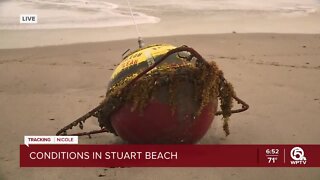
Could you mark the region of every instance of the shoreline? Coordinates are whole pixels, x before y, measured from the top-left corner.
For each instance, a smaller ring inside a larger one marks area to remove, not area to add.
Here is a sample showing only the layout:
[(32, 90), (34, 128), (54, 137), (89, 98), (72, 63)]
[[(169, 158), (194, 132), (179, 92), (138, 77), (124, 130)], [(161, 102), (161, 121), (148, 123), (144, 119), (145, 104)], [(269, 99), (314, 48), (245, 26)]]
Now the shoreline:
[[(34, 44), (41, 40), (38, 40), (34, 42), (19, 44), (15, 38), (14, 39), (11, 43), (7, 44), (5, 44), (9, 38), (4, 38), (4, 43), (0, 43), (0, 50), (21, 49), (35, 48), (61, 46), (86, 44), (103, 43), (109, 42), (126, 41), (138, 40), (139, 39), (132, 34), (121, 38), (100, 39), (102, 40), (95, 39), (91, 40), (81, 40), (73, 42), (64, 42), (62, 38), (58, 44), (58, 42), (54, 43), (55, 42), (49, 41), (49, 43), (39, 44)], [(225, 36), (238, 34), (241, 35), (277, 35), (292, 36), (299, 35), (297, 36), (306, 35), (311, 35), (309, 36), (315, 35), (319, 35), (320, 33), (298, 33), (294, 32), (290, 33), (268, 32), (241, 32), (231, 31), (233, 32), (213, 33), (204, 33), (188, 34), (168, 35), (148, 36), (142, 37), (144, 41), (155, 38), (159, 39), (163, 38), (168, 39), (168, 38), (196, 36)], [(0, 34), (4, 31), (8, 31), (11, 33), (15, 34), (18, 32), (24, 34), (26, 30), (5, 30), (0, 30)], [(47, 29), (48, 32), (49, 31), (62, 31), (59, 29)], [(64, 29), (67, 31), (74, 31), (74, 29)], [(87, 29), (78, 29), (81, 30), (87, 31)], [(28, 31), (34, 31), (32, 30), (27, 30)], [(40, 30), (42, 31), (46, 31), (46, 30)], [(33, 32), (31, 33), (35, 33), (37, 32)], [(144, 42), (147, 43), (149, 42)]]
[[(262, 14), (257, 15), (243, 12), (239, 14), (228, 14), (216, 16), (214, 15), (205, 16), (205, 18), (198, 13), (193, 16), (187, 15), (187, 19), (183, 18), (178, 14), (161, 15), (161, 20), (159, 23), (139, 24), (139, 31), (142, 37), (146, 38), (185, 35), (197, 35), (226, 34), (234, 32), (242, 34), (243, 33), (247, 34), (256, 33), (267, 34), (271, 33), (282, 34), (320, 34), (320, 24), (317, 23), (320, 16), (318, 11), (306, 16), (288, 17), (277, 15), (266, 16)], [(34, 29), (0, 30), (1, 41), (0, 45), (0, 49), (34, 47), (40, 46), (57, 45), (91, 42), (99, 42), (132, 39), (138, 37), (134, 25), (125, 26), (92, 28), (73, 28), (51, 29)]]

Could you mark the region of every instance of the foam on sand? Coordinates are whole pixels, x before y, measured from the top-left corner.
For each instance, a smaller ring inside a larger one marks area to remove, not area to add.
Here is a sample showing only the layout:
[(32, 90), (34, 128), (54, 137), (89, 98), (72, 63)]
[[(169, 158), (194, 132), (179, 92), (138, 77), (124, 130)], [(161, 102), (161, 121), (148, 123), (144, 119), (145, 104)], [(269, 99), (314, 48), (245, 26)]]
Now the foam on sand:
[[(67, 1), (53, 0), (29, 0), (25, 1), (18, 0), (14, 1), (7, 1), (0, 3), (0, 29), (29, 29), (74, 28), (106, 27), (122, 26), (131, 25), (132, 21), (131, 17), (127, 9), (121, 8), (116, 4), (101, 0), (90, 1), (80, 0), (71, 0)], [(37, 14), (39, 18), (38, 24), (30, 26), (19, 24), (19, 18), (20, 14)], [(159, 18), (147, 15), (141, 12), (134, 12), (135, 19), (138, 24), (149, 23), (155, 23), (159, 21)]]
[[(70, 0), (66, 1), (56, 0), (13, 0), (11, 1), (4, 1), (0, 2), (0, 29), (46, 29), (69, 28), (82, 28), (105, 27), (123, 26), (132, 25), (132, 21), (127, 6), (126, 1), (110, 0)], [(316, 12), (319, 7), (320, 1), (314, 0), (271, 0), (262, 2), (258, 0), (186, 0), (182, 2), (177, 0), (164, 1), (150, 0), (131, 0), (134, 11), (135, 20), (139, 24), (152, 23), (156, 23), (166, 16), (171, 15), (183, 18), (192, 18), (192, 14), (200, 12), (210, 19), (210, 16), (219, 16), (232, 13), (242, 12), (249, 13), (265, 13), (292, 16), (296, 16), (307, 15)], [(37, 14), (39, 18), (38, 24), (30, 26), (19, 24), (19, 18), (20, 14), (31, 14), (29, 13)], [(166, 18), (166, 21), (171, 19)]]
[[(139, 30), (142, 37), (149, 37), (179, 35), (229, 33), (233, 32), (242, 33), (306, 33), (315, 34), (320, 33), (320, 0), (270, 0), (266, 1), (256, 0), (187, 0), (183, 1), (173, 0), (162, 1), (154, 0), (130, 0), (134, 14), (135, 20), (139, 26)], [(87, 42), (109, 41), (122, 39), (137, 38), (126, 0), (70, 0), (66, 1), (60, 0), (2, 0), (0, 3), (0, 34), (1, 38), (0, 49), (9, 48), (19, 48)], [(19, 24), (19, 16), (22, 14), (34, 14), (38, 15), (38, 24)]]

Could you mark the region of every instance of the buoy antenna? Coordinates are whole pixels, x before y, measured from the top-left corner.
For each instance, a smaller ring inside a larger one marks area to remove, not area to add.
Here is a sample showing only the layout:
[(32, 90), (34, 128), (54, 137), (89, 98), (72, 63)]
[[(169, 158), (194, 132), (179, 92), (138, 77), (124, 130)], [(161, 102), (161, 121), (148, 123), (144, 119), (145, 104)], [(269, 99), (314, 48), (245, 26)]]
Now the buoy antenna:
[(139, 48), (142, 48), (144, 45), (143, 38), (142, 40), (141, 34), (139, 30), (138, 26), (135, 20), (131, 6), (130, 2), (129, 0), (125, 0), (127, 1), (127, 4), (129, 8), (133, 23), (135, 26), (136, 32), (138, 36), (138, 42)]

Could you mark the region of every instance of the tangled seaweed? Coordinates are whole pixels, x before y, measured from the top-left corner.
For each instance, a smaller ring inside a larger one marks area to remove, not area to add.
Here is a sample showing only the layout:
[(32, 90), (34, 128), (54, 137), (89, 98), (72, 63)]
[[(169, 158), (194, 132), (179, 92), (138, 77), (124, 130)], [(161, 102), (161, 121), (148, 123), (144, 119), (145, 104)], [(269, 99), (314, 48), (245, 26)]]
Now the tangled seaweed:
[[(186, 80), (193, 83), (195, 95), (194, 99), (200, 103), (197, 111), (196, 116), (200, 115), (204, 107), (210, 103), (215, 101), (219, 98), (224, 122), (222, 127), (227, 137), (230, 134), (228, 122), (231, 115), (232, 101), (232, 97), (235, 93), (232, 85), (223, 78), (223, 73), (217, 66), (215, 62), (211, 62), (209, 64), (196, 64), (189, 62), (191, 63), (185, 63), (177, 66), (167, 65), (162, 65), (151, 71), (136, 81), (130, 88), (130, 90), (123, 91), (123, 89), (129, 82), (135, 78), (138, 74), (131, 75), (120, 81), (110, 88), (106, 96), (106, 101), (110, 101), (110, 99), (116, 101), (111, 109), (114, 110), (127, 102), (132, 103), (131, 111), (139, 110), (141, 114), (152, 97), (155, 88), (163, 86), (168, 86), (169, 96), (169, 103), (174, 114), (176, 104), (175, 99), (177, 91), (177, 83), (181, 82), (181, 80)], [(107, 126), (106, 122), (102, 122), (110, 117), (101, 116), (103, 117), (99, 121), (101, 126)], [(110, 107), (107, 107), (103, 110), (110, 109)], [(106, 115), (112, 113), (107, 113), (101, 112)], [(110, 126), (110, 122), (108, 122), (108, 126)]]

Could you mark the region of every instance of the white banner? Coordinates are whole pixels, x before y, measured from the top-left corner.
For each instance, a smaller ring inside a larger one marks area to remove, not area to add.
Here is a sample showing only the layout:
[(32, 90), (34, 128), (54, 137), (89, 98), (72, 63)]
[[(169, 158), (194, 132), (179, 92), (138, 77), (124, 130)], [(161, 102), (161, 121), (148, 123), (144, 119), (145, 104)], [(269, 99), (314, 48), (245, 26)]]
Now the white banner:
[(78, 136), (24, 136), (24, 144), (28, 146), (29, 148), (29, 144), (78, 144)]

